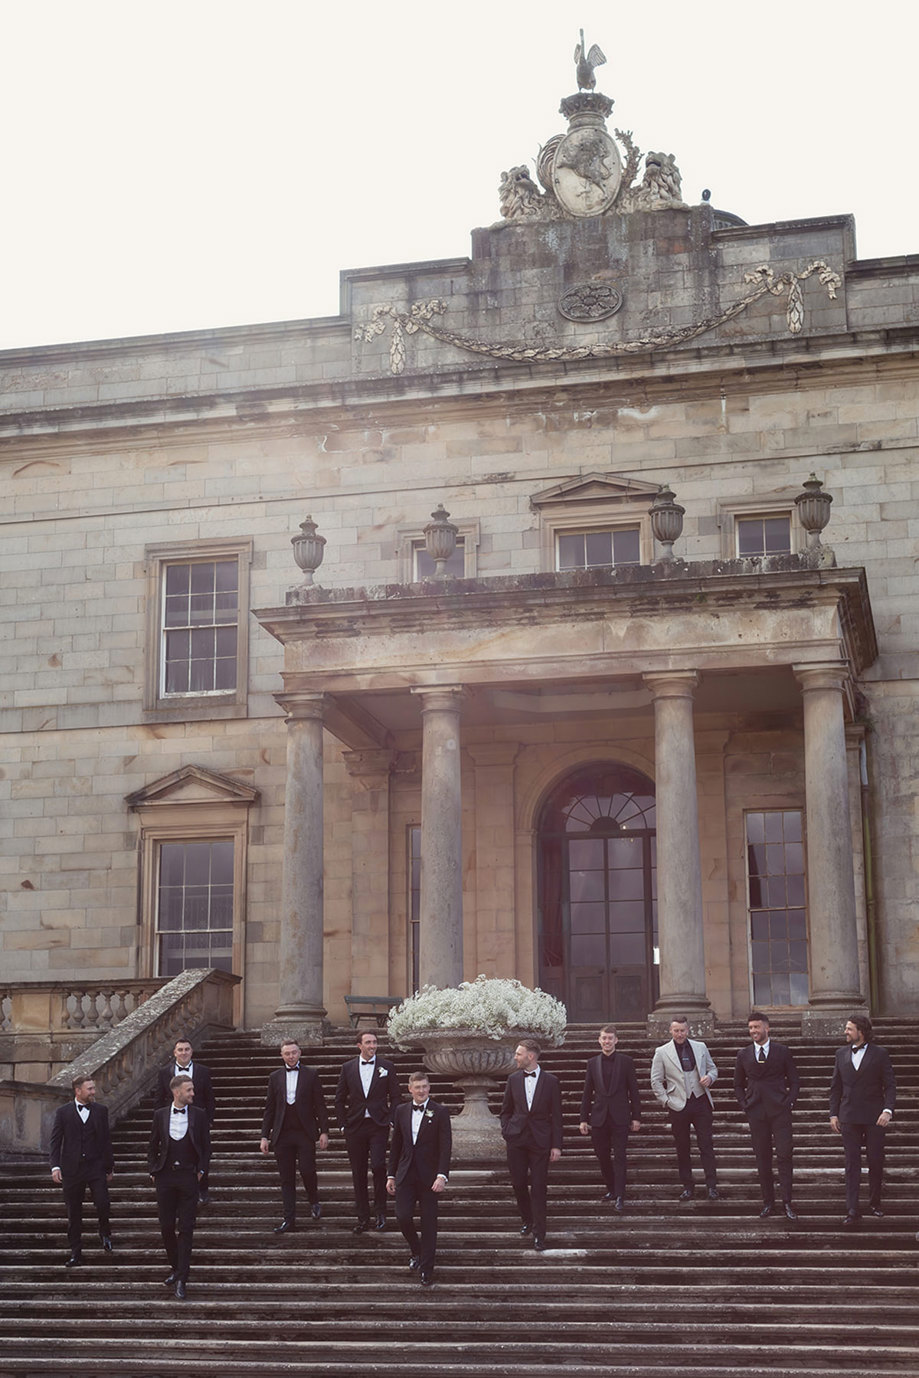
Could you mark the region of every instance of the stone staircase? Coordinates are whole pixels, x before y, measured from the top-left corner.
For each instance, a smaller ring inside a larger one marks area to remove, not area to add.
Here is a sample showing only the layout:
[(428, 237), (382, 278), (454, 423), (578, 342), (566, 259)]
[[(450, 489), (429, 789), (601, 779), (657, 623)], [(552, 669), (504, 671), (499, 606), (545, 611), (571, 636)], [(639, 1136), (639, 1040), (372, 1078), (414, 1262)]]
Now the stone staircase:
[[(584, 1064), (596, 1048), (596, 1029), (571, 1028), (566, 1046), (543, 1059), (563, 1080), (566, 1127), (564, 1156), (551, 1175), (548, 1251), (540, 1255), (522, 1238), (503, 1162), (455, 1166), (441, 1209), (436, 1287), (423, 1292), (407, 1268), (407, 1250), (396, 1228), (355, 1237), (349, 1172), (340, 1134), (320, 1160), (321, 1222), (301, 1212), (298, 1232), (276, 1238), (281, 1200), (273, 1161), (257, 1154), (265, 1081), (279, 1058), (245, 1033), (216, 1038), (201, 1050), (219, 1095), (209, 1206), (200, 1210), (188, 1300), (180, 1304), (162, 1284), (167, 1269), (157, 1229), (154, 1193), (144, 1170), (151, 1102), (145, 1103), (116, 1129), (117, 1173), (112, 1190), (114, 1255), (95, 1248), (92, 1207), (87, 1204), (86, 1267), (68, 1273), (63, 1204), (44, 1166), (12, 1165), (0, 1173), (0, 1374), (65, 1377), (170, 1378), (181, 1372), (209, 1378), (269, 1378), (274, 1374), (399, 1378), (547, 1378), (560, 1372), (575, 1378), (769, 1378), (856, 1373), (878, 1378), (914, 1378), (919, 1371), (919, 1199), (919, 1127), (914, 1060), (906, 1022), (879, 1021), (875, 1036), (892, 1051), (901, 1091), (889, 1147), (884, 1219), (865, 1219), (856, 1233), (845, 1230), (841, 1143), (827, 1127), (827, 1093), (835, 1043), (804, 1043), (792, 1023), (772, 1031), (794, 1048), (804, 1083), (795, 1118), (797, 1222), (758, 1219), (760, 1203), (749, 1137), (730, 1090), (734, 1055), (746, 1038), (745, 1025), (722, 1025), (710, 1044), (722, 1076), (716, 1088), (716, 1143), (723, 1200), (680, 1203), (673, 1151), (663, 1115), (647, 1090), (652, 1046), (641, 1027), (620, 1026), (620, 1048), (636, 1058), (645, 1108), (642, 1132), (631, 1144), (628, 1213), (618, 1218), (599, 1199), (603, 1191), (589, 1144), (576, 1133)], [(354, 1053), (350, 1031), (340, 1031), (305, 1059), (319, 1068), (330, 1109), (341, 1061)], [(450, 1085), (434, 1077), (434, 1095), (454, 1107), (458, 1098)], [(396, 1054), (401, 1082), (419, 1059)]]

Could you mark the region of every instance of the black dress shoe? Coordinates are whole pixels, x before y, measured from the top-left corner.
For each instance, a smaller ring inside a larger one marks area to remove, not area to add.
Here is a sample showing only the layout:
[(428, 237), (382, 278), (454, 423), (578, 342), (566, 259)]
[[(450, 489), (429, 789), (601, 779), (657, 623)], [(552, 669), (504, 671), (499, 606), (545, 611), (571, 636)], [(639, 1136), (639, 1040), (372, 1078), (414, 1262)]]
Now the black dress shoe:
[(773, 1213), (775, 1209), (775, 1203), (769, 1202), (764, 1204), (764, 1205), (760, 1212), (760, 1218), (764, 1219), (770, 1217)]
[(843, 1225), (846, 1227), (854, 1227), (858, 1225), (859, 1219), (859, 1215), (849, 1212), (843, 1220)]
[(433, 1272), (421, 1272), (420, 1279), (422, 1287), (428, 1287), (434, 1284), (434, 1277)]
[(521, 1236), (528, 1236), (532, 1231), (533, 1227), (532, 1222), (524, 1222), (520, 1229)]
[(198, 1202), (202, 1205), (209, 1204), (210, 1198), (208, 1190), (199, 1191)]
[(353, 1234), (358, 1235), (368, 1231), (370, 1228), (370, 1221), (366, 1219), (360, 1219), (352, 1229)]
[(870, 1206), (869, 1211), (872, 1216), (878, 1218), (883, 1218), (884, 1212), (878, 1207), (874, 1206)]
[(182, 1300), (186, 1299), (186, 1284), (183, 1280), (178, 1280), (175, 1285), (175, 1294), (176, 1298)]
[(106, 1234), (102, 1234), (100, 1237), (103, 1249), (107, 1252), (113, 1252), (113, 1244), (110, 1236)]
[(694, 1186), (686, 1186), (682, 1191), (678, 1199), (681, 1201), (686, 1201), (693, 1198), (695, 1190)]
[(614, 1209), (616, 1213), (621, 1214), (625, 1212), (625, 1204), (624, 1199), (622, 1196), (615, 1198), (614, 1205)]
[(294, 1231), (296, 1227), (294, 1219), (285, 1218), (278, 1226), (274, 1228), (274, 1233), (283, 1234)]
[(721, 1193), (717, 1187), (709, 1187), (707, 1190), (707, 1195), (709, 1200), (717, 1200), (721, 1198)]
[(311, 1214), (314, 1219), (319, 1220), (322, 1214), (322, 1206), (320, 1202), (318, 1201), (311, 1203), (310, 1208)]
[(375, 1224), (375, 1230), (380, 1231), (385, 1230), (387, 1218), (385, 1211), (379, 1211), (376, 1213)]
[(789, 1201), (785, 1201), (783, 1204), (784, 1213), (787, 1219), (792, 1220), (797, 1220), (798, 1216), (792, 1205)]
[(534, 1249), (539, 1252), (543, 1252), (547, 1248), (545, 1237), (541, 1235), (534, 1235)]
[(176, 1270), (172, 1270), (164, 1280), (164, 1286), (174, 1286), (178, 1279), (178, 1274)]
[(611, 1202), (615, 1199), (613, 1191), (607, 1191), (601, 1198), (602, 1201), (607, 1202)]
[(408, 1266), (410, 1271), (417, 1271), (420, 1267), (420, 1257), (413, 1254), (410, 1258)]
[(83, 1265), (83, 1260), (80, 1252), (74, 1252), (65, 1263), (65, 1267), (74, 1267)]

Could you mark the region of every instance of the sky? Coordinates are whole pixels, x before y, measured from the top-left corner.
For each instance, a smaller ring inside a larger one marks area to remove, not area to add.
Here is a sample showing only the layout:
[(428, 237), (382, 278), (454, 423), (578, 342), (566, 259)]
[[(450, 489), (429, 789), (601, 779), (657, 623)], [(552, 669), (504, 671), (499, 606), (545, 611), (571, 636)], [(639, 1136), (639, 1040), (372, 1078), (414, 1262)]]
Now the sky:
[(0, 221), (0, 349), (336, 315), (340, 269), (467, 255), (471, 229), (497, 221), (501, 170), (535, 159), (541, 144), (567, 127), (557, 104), (576, 89), (573, 53), (580, 27), (607, 55), (596, 86), (616, 102), (609, 126), (631, 130), (639, 147), (674, 153), (691, 205), (710, 187), (714, 205), (756, 223), (853, 212), (860, 259), (919, 252), (919, 189), (910, 164), (917, 122), (915, 95), (919, 5), (902, 0), (844, 4), (837, 0), (709, 0), (702, 6), (663, 0), (645, 6), (563, 0), (399, 1), (321, 0), (7, 0), (0, 8), (0, 123), (4, 129)]

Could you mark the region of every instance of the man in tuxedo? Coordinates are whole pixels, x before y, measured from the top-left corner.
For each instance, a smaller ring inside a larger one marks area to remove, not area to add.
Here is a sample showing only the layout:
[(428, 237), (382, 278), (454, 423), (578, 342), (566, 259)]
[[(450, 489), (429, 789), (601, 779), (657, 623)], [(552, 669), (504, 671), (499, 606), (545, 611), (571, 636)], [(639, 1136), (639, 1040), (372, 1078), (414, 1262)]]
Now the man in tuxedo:
[(688, 1019), (683, 1015), (673, 1018), (670, 1025), (671, 1040), (657, 1048), (652, 1059), (651, 1086), (656, 1099), (668, 1110), (676, 1150), (678, 1170), (683, 1189), (679, 1198), (682, 1202), (694, 1196), (689, 1130), (694, 1127), (709, 1199), (718, 1199), (717, 1172), (713, 1141), (713, 1103), (709, 1089), (718, 1076), (717, 1068), (704, 1041), (690, 1039)]
[(896, 1086), (890, 1058), (885, 1048), (871, 1041), (872, 1027), (867, 1016), (853, 1015), (845, 1025), (846, 1046), (837, 1050), (830, 1092), (830, 1125), (834, 1131), (841, 1134), (845, 1151), (846, 1215), (843, 1224), (848, 1227), (856, 1227), (860, 1218), (859, 1199), (863, 1144), (867, 1156), (870, 1213), (877, 1218), (882, 1216), (881, 1202), (886, 1130), (892, 1118), (896, 1100)]
[(627, 1159), (626, 1154), (629, 1132), (637, 1133), (640, 1129), (641, 1111), (639, 1089), (634, 1065), (630, 1057), (617, 1051), (618, 1036), (615, 1025), (607, 1024), (601, 1029), (598, 1040), (602, 1052), (588, 1062), (581, 1105), (579, 1130), (584, 1137), (589, 1134), (607, 1189), (603, 1201), (613, 1201), (616, 1212), (621, 1214), (624, 1210)]
[(207, 1170), (210, 1154), (210, 1136), (206, 1113), (194, 1104), (195, 1088), (190, 1076), (181, 1074), (170, 1079), (171, 1105), (155, 1110), (148, 1150), (148, 1171), (155, 1185), (160, 1228), (171, 1271), (164, 1281), (166, 1286), (174, 1285), (177, 1299), (185, 1300), (198, 1203), (200, 1178)]
[(279, 1046), (284, 1065), (270, 1074), (261, 1132), (260, 1151), (264, 1156), (273, 1148), (281, 1182), (283, 1213), (283, 1220), (275, 1229), (275, 1233), (283, 1234), (294, 1230), (296, 1225), (296, 1173), (298, 1165), (313, 1217), (318, 1220), (321, 1215), (316, 1167), (316, 1141), (322, 1151), (328, 1147), (328, 1113), (317, 1073), (300, 1061), (301, 1048), (296, 1040), (288, 1039)]
[(85, 1190), (89, 1188), (97, 1214), (100, 1237), (104, 1251), (111, 1252), (109, 1183), (115, 1171), (107, 1108), (95, 1104), (96, 1085), (90, 1076), (76, 1076), (72, 1082), (73, 1100), (59, 1107), (55, 1114), (50, 1145), (50, 1162), (52, 1181), (62, 1186), (68, 1217), (68, 1240), (71, 1252), (65, 1266), (76, 1267), (82, 1264), (82, 1221)]
[(536, 1039), (526, 1038), (517, 1046), (514, 1056), (517, 1069), (508, 1076), (500, 1114), (501, 1131), (505, 1141), (509, 1172), (523, 1223), (521, 1235), (533, 1234), (535, 1250), (542, 1252), (546, 1247), (547, 1198), (549, 1165), (562, 1157), (562, 1106), (560, 1085), (556, 1077), (539, 1066), (540, 1046)]
[(373, 1177), (375, 1226), (378, 1231), (386, 1228), (387, 1142), (398, 1098), (394, 1064), (377, 1056), (378, 1039), (374, 1033), (366, 1031), (358, 1035), (359, 1056), (346, 1062), (342, 1067), (335, 1098), (336, 1117), (343, 1130), (351, 1169), (358, 1220), (352, 1232), (358, 1235), (370, 1229), (371, 1214), (367, 1179), (368, 1163)]
[(793, 1160), (792, 1137), (792, 1111), (799, 1092), (800, 1080), (792, 1055), (787, 1047), (771, 1039), (769, 1018), (755, 1009), (748, 1017), (748, 1029), (752, 1043), (738, 1052), (734, 1072), (734, 1093), (748, 1120), (763, 1202), (760, 1218), (768, 1218), (776, 1210), (772, 1159), (774, 1150), (785, 1217), (791, 1220), (797, 1219), (792, 1200)]
[[(195, 1088), (195, 1105), (207, 1114), (209, 1130), (213, 1127), (215, 1111), (215, 1100), (210, 1070), (194, 1058), (191, 1042), (183, 1036), (175, 1043), (173, 1057), (168, 1064), (159, 1071), (157, 1080), (156, 1109), (173, 1104), (170, 1083), (175, 1075), (187, 1075), (192, 1078)], [(206, 1170), (199, 1181), (199, 1204), (207, 1204), (209, 1200), (208, 1175)]]
[[(451, 1118), (447, 1109), (430, 1099), (430, 1083), (426, 1073), (418, 1070), (410, 1075), (408, 1085), (412, 1102), (396, 1106), (386, 1191), (395, 1198), (396, 1221), (410, 1249), (410, 1270), (419, 1269), (422, 1287), (433, 1284), (439, 1198), (447, 1186), (452, 1146)], [(421, 1242), (414, 1226), (414, 1211), (416, 1203), (420, 1206)]]

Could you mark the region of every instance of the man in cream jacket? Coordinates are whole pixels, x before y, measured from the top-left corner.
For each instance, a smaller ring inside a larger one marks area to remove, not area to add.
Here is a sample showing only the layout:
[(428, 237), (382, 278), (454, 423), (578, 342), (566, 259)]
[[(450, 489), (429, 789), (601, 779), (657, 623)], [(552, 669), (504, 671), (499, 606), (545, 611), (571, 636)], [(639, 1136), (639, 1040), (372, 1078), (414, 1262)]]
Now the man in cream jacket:
[(709, 1199), (719, 1199), (713, 1140), (713, 1103), (709, 1089), (718, 1076), (717, 1069), (705, 1043), (689, 1038), (689, 1024), (685, 1016), (677, 1016), (670, 1023), (671, 1040), (657, 1048), (652, 1061), (651, 1086), (656, 1099), (668, 1110), (676, 1150), (678, 1170), (683, 1189), (679, 1197), (681, 1201), (690, 1200), (694, 1194), (690, 1148), (690, 1128), (694, 1126)]

